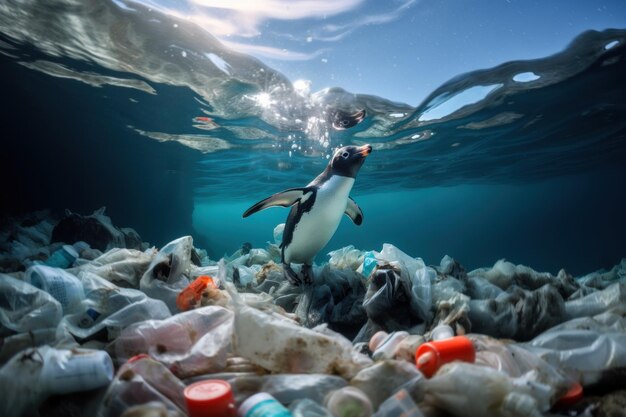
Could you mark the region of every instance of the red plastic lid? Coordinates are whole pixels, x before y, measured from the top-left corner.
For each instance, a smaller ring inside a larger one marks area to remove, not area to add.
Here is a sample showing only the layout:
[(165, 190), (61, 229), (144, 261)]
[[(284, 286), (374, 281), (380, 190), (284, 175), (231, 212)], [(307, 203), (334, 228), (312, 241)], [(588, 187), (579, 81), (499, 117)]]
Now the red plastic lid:
[(415, 358), (417, 368), (428, 378), (435, 374), (442, 365), (454, 361), (462, 361), (471, 363), (475, 361), (475, 350), (470, 339), (464, 336), (455, 336), (450, 338), (428, 342), (420, 345), (416, 351)]
[(555, 404), (555, 407), (560, 408), (564, 408), (572, 405), (580, 401), (583, 397), (583, 386), (579, 383), (574, 383), (570, 388)]
[(234, 403), (234, 399), (231, 387), (228, 382), (221, 380), (205, 380), (191, 384), (184, 389), (184, 395), (190, 417), (233, 417), (236, 413), (236, 409)]

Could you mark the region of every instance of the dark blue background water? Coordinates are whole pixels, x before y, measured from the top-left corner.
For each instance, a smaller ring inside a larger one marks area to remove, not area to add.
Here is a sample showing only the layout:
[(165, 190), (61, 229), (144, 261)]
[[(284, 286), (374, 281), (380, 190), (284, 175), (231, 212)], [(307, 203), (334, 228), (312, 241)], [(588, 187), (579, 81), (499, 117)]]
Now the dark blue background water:
[[(2, 151), (0, 158), (3, 192), (2, 217), (43, 208), (88, 213), (104, 205), (116, 225), (134, 227), (144, 239), (158, 246), (187, 233), (215, 259), (248, 241), (259, 247), (272, 238), (273, 226), (285, 220), (288, 210), (272, 209), (241, 220), (241, 213), (252, 203), (285, 188), (306, 185), (326, 164), (325, 155), (341, 143), (372, 143), (375, 149), (364, 165), (352, 194), (365, 213), (364, 225), (356, 227), (345, 218), (327, 250), (351, 244), (363, 250), (378, 249), (387, 241), (432, 264), (448, 253), (469, 268), (490, 265), (501, 257), (554, 273), (563, 266), (575, 275), (610, 266), (626, 255), (626, 163), (626, 69), (624, 31), (585, 34), (561, 54), (543, 60), (506, 63), (498, 67), (460, 76), (442, 86), (417, 107), (333, 89), (301, 102), (285, 79), (274, 73), (264, 85), (250, 75), (246, 81), (224, 78), (219, 95), (207, 94), (189, 80), (176, 84), (169, 67), (153, 68), (135, 63), (132, 71), (122, 71), (114, 65), (50, 54), (16, 35), (4, 36), (1, 59)], [(45, 71), (22, 65), (43, 60), (60, 64), (76, 79), (90, 74), (142, 81), (157, 93), (106, 85), (97, 87)], [(308, 131), (295, 122), (299, 117), (322, 116), (336, 109), (353, 110), (367, 108), (367, 119), (352, 129), (337, 132), (322, 121)], [(431, 118), (424, 117), (439, 103), (474, 86), (501, 85), (487, 96), (474, 99), (474, 104)], [(271, 109), (285, 118), (275, 118), (273, 112), (240, 99), (271, 90), (268, 86), (281, 86), (279, 105)], [(232, 55), (231, 74), (265, 67), (255, 60)], [(192, 119), (209, 115), (219, 127), (203, 132)], [(540, 80), (526, 83), (511, 82), (513, 75), (532, 71)], [(194, 68), (210, 65), (199, 59)], [(216, 77), (215, 67), (206, 71)]]

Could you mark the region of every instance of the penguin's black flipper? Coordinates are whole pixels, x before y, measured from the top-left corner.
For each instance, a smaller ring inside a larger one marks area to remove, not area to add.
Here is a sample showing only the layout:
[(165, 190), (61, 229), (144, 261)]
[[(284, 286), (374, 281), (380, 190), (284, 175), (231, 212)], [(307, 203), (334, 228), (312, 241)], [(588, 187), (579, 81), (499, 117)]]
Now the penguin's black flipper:
[(346, 209), (344, 213), (357, 225), (361, 225), (363, 220), (363, 214), (360, 208), (353, 199), (349, 197), (348, 200)]
[(244, 218), (259, 211), (267, 208), (276, 206), (289, 207), (312, 191), (306, 187), (304, 188), (296, 188), (288, 189), (273, 195), (257, 203), (245, 211), (243, 215)]

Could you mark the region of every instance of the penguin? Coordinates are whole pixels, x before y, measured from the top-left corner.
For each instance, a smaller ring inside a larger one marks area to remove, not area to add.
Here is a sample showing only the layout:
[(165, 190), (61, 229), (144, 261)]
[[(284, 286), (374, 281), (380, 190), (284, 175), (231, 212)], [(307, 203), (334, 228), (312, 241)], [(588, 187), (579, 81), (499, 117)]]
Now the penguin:
[(305, 187), (284, 190), (256, 203), (243, 213), (244, 218), (264, 209), (276, 206), (291, 207), (285, 226), (281, 246), (281, 255), (285, 278), (294, 285), (300, 285), (302, 280), (291, 267), (291, 263), (302, 263), (302, 274), (305, 284), (312, 284), (312, 263), (316, 255), (329, 241), (337, 229), (343, 214), (347, 215), (356, 225), (362, 225), (363, 214), (360, 208), (349, 195), (359, 170), (372, 150), (372, 146), (368, 144), (359, 147), (347, 146), (337, 149), (323, 172)]

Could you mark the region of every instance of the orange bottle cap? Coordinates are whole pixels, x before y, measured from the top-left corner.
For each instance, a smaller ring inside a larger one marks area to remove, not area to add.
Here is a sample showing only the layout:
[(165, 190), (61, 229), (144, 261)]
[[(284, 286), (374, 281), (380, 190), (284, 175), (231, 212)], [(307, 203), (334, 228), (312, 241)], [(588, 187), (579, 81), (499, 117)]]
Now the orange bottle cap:
[(583, 397), (583, 388), (580, 383), (576, 382), (576, 383), (572, 385), (568, 391), (555, 403), (554, 408), (564, 408), (572, 405), (580, 401)]
[(470, 339), (464, 336), (456, 336), (450, 338), (433, 341), (420, 345), (417, 349), (415, 355), (416, 367), (428, 378), (435, 374), (442, 365), (456, 360), (473, 363), (475, 360), (475, 349)]
[(236, 411), (232, 389), (228, 382), (221, 380), (205, 380), (191, 384), (184, 389), (184, 395), (188, 411), (190, 417), (232, 417), (236, 415)]
[(176, 303), (180, 311), (188, 311), (201, 297), (202, 292), (208, 287), (218, 288), (210, 276), (203, 275), (205, 276), (200, 276), (192, 282), (177, 296)]

